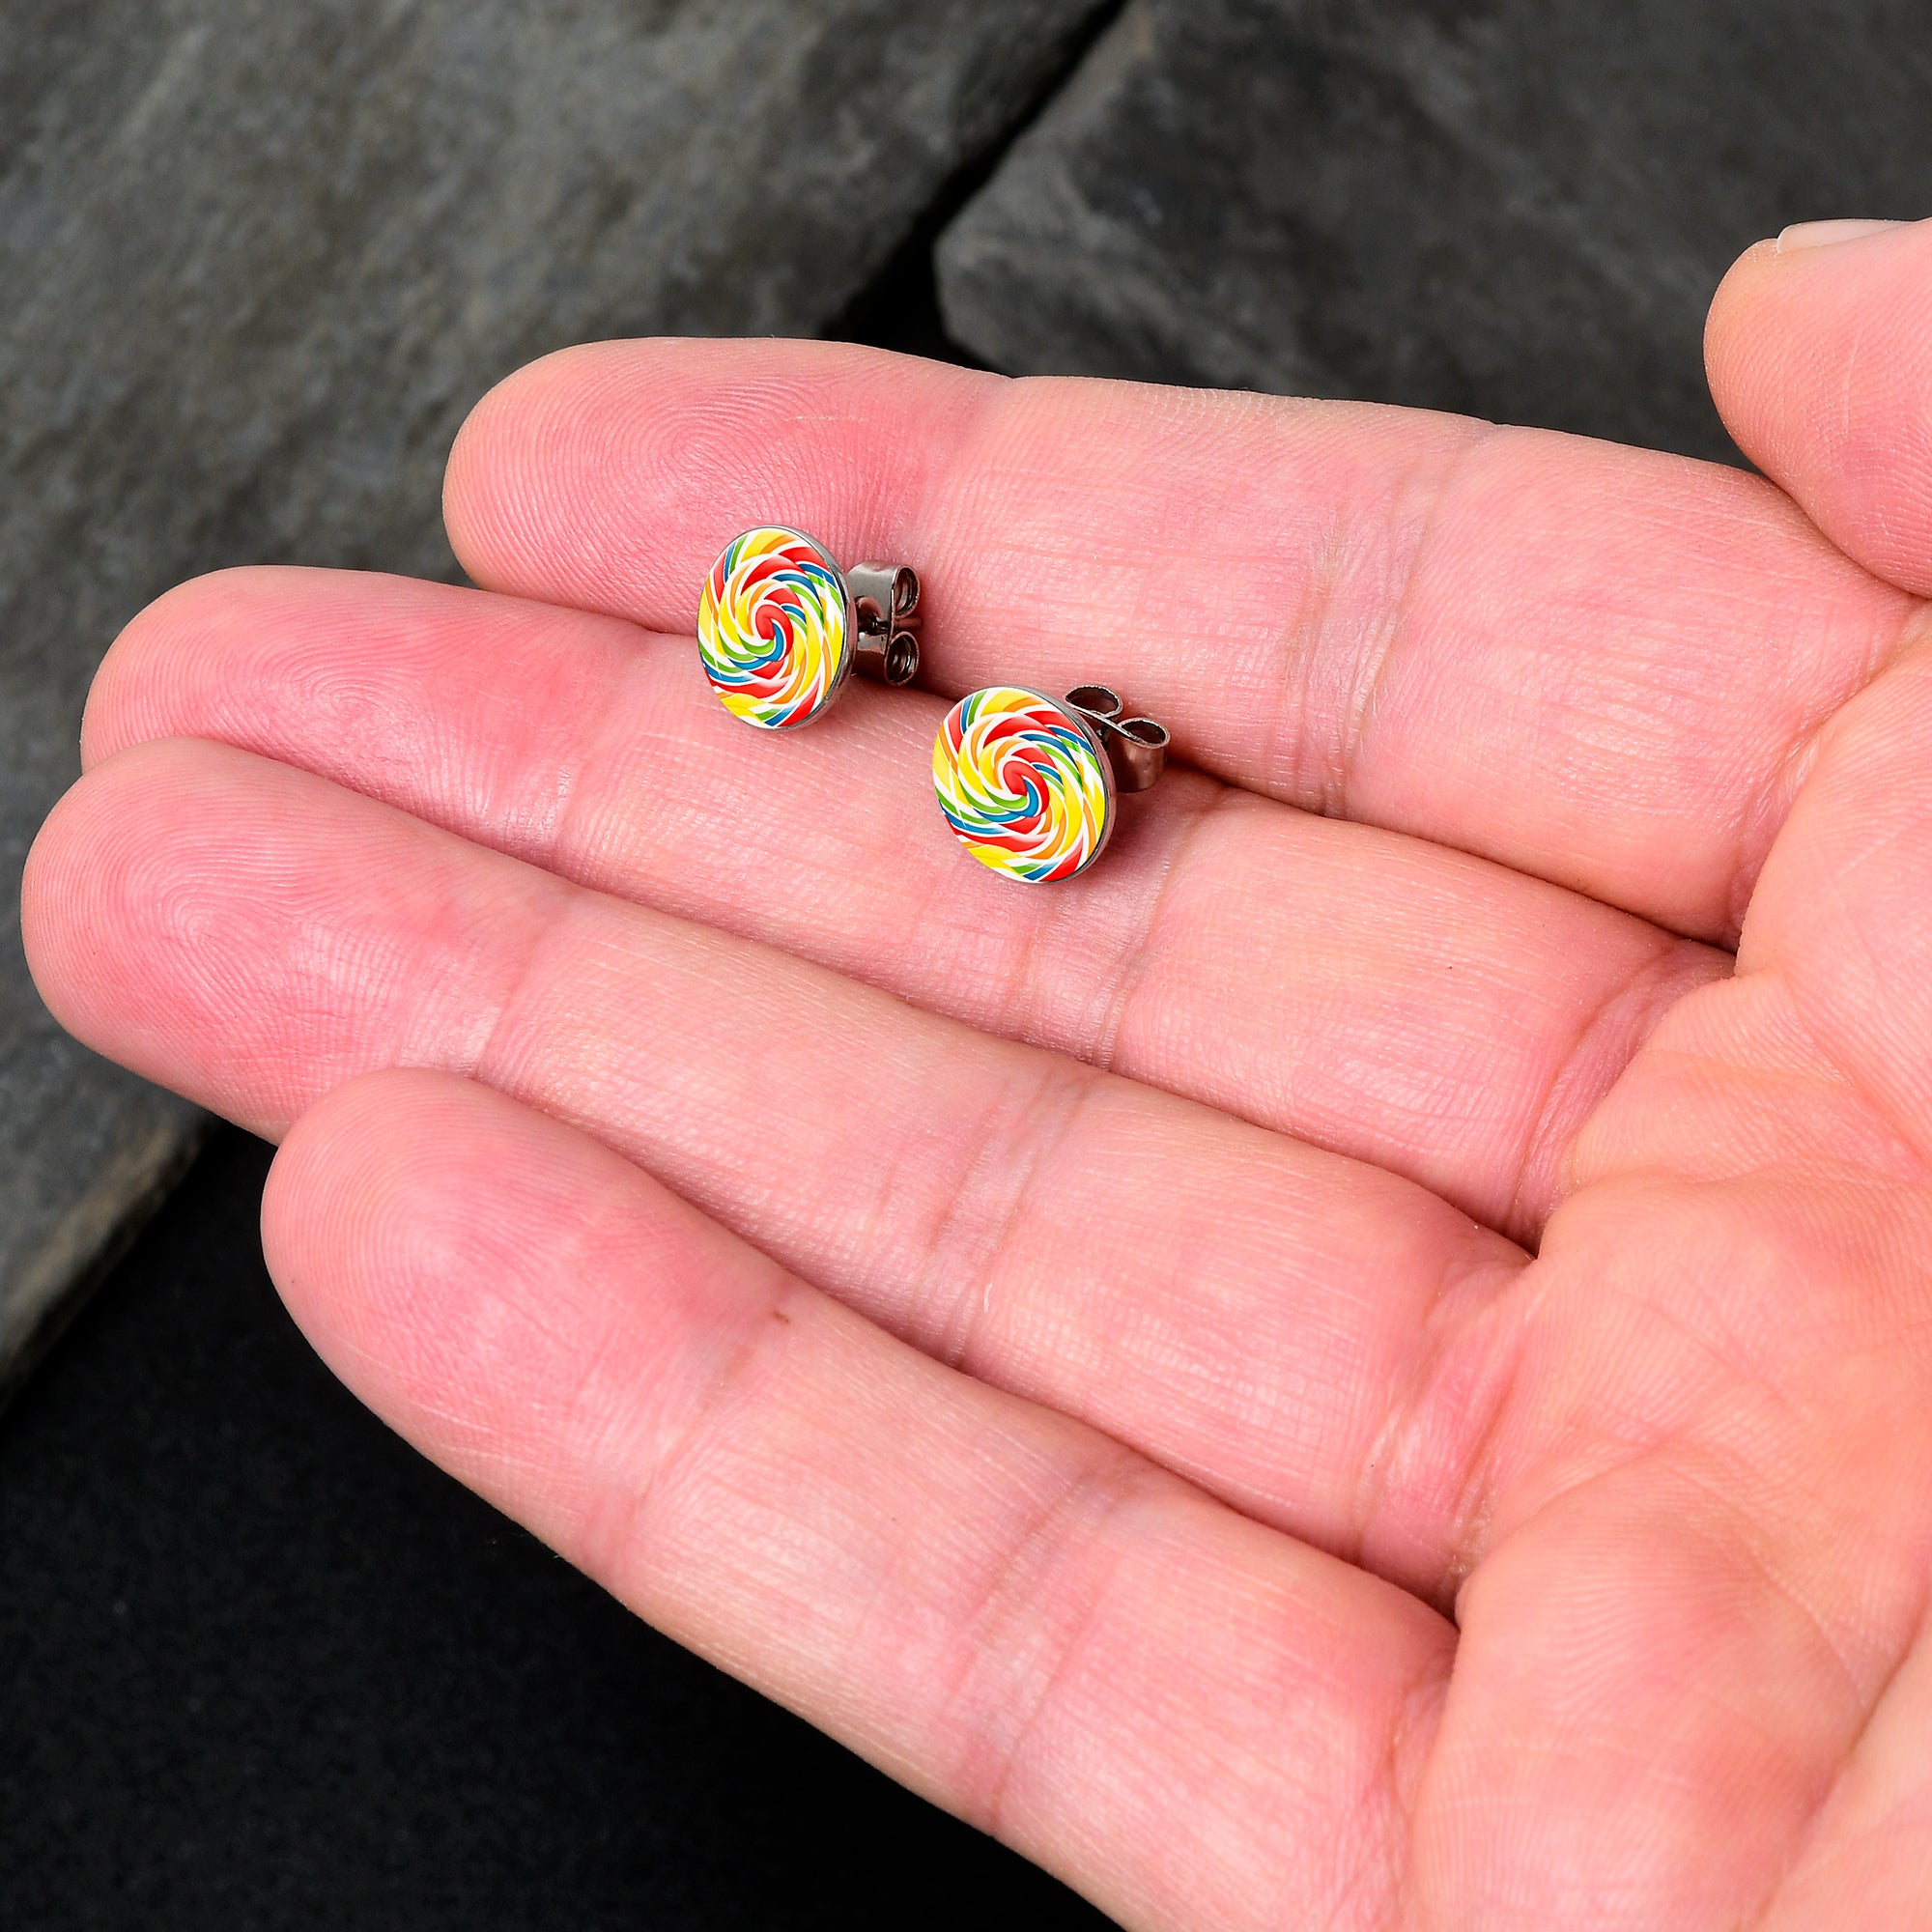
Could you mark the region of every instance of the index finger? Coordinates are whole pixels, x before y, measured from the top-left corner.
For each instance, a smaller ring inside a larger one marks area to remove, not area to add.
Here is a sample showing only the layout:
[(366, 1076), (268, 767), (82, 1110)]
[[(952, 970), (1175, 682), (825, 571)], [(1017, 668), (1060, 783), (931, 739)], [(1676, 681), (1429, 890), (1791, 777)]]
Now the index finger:
[(927, 582), (924, 683), (953, 695), (999, 679), (1057, 690), (1103, 682), (1170, 726), (1180, 754), (1224, 778), (1305, 808), (1407, 832), (1492, 858), (1697, 936), (1729, 941), (1788, 801), (1809, 734), (1885, 663), (1918, 606), (1839, 556), (1771, 485), (1714, 465), (1414, 412), (1056, 379), (1015, 382), (842, 344), (668, 340), (586, 345), (535, 362), (484, 398), (456, 442), (444, 497), (452, 544), (479, 584), (689, 634), (704, 571), (730, 536), (768, 521), (809, 528), (847, 563), (872, 556), (915, 565)]

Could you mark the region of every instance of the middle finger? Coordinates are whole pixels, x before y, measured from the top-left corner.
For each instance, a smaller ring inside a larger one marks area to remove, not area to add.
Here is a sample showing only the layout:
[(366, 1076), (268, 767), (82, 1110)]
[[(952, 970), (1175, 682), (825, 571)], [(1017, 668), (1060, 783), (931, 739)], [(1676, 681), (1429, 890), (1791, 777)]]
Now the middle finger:
[(84, 751), (90, 762), (150, 737), (207, 735), (306, 768), (577, 881), (785, 949), (994, 1033), (1052, 1048), (1413, 1179), (1515, 1238), (1533, 1237), (1558, 1193), (1562, 1154), (1580, 1122), (1669, 1004), (1730, 968), (1729, 955), (1546, 883), (1402, 834), (1314, 816), (1184, 770), (1123, 809), (1123, 831), (1092, 874), (1037, 891), (994, 878), (963, 855), (940, 819), (924, 772), (943, 699), (858, 688), (825, 723), (800, 733), (756, 734), (723, 713), (696, 669), (691, 641), (655, 638), (620, 620), (406, 580), (311, 571), (253, 570), (201, 580), (162, 600), (132, 624), (105, 662), (90, 703)]

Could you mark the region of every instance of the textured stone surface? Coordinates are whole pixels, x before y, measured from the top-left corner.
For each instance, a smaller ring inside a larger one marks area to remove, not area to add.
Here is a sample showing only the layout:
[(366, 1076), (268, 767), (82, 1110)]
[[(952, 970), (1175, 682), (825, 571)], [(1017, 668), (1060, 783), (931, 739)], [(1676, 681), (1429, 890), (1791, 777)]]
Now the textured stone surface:
[(1378, 398), (1561, 427), (1736, 460), (1703, 390), (1700, 326), (1711, 292), (1738, 251), (1789, 221), (1830, 214), (1922, 215), (1932, 209), (1932, 152), (1923, 139), (1923, 103), (1932, 85), (1932, 23), (1917, 0), (1132, 0), (1071, 83), (945, 236), (940, 254), (941, 303), (952, 333), (995, 365)]
[[(628, 332), (816, 332), (853, 299), (952, 174), (998, 140), (1072, 52), (1092, 0), (7, 0), (0, 24), (0, 899), (10, 912), (31, 831), (73, 773), (79, 706), (95, 662), (122, 621), (172, 581), (220, 563), (270, 558), (450, 574), (437, 515), (441, 456), (467, 406), (494, 380), (527, 357), (575, 339)], [(179, 1162), (196, 1116), (71, 1046), (40, 1008), (12, 924), (0, 929), (0, 1393), (64, 1296)]]

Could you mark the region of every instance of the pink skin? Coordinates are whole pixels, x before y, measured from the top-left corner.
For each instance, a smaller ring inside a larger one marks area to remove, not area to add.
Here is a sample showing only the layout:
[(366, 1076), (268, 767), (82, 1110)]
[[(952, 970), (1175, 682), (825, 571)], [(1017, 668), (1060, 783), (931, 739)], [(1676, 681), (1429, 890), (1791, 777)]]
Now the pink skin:
[[(485, 399), (453, 454), (446, 512), (477, 591), (291, 570), (235, 572), (182, 587), (134, 620), (99, 673), (76, 785), (31, 857), (25, 931), (48, 1003), (91, 1044), (283, 1142), (264, 1211), (270, 1265), (317, 1349), (379, 1413), (649, 1617), (1144, 1927), (1901, 1927), (1932, 1917), (1932, 666), (1927, 667), (1932, 236), (1912, 227), (1741, 263), (1713, 314), (1718, 399), (1773, 483), (1648, 454), (1393, 411), (984, 377), (823, 344), (613, 343), (549, 357)], [(1052, 890), (1001, 882), (962, 856), (928, 797), (926, 749), (951, 696), (1016, 673), (1046, 690), (1102, 680), (1170, 725), (1186, 767), (1126, 814), (1100, 867)], [(929, 583), (925, 694), (857, 689), (809, 732), (754, 735), (716, 706), (685, 632), (704, 570), (733, 530), (781, 514), (850, 555), (909, 559)]]

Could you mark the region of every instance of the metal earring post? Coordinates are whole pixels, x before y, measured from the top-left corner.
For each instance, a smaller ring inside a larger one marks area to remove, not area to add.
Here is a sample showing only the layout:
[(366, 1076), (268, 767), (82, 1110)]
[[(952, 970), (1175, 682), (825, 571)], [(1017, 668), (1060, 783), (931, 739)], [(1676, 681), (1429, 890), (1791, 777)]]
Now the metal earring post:
[(910, 567), (862, 562), (844, 573), (858, 622), (853, 643), (855, 668), (891, 686), (904, 686), (916, 676), (920, 661), (919, 641), (921, 583), (916, 572)]
[(1081, 686), (1065, 695), (1065, 703), (1092, 728), (1106, 752), (1117, 788), (1122, 792), (1141, 792), (1152, 786), (1163, 774), (1170, 736), (1165, 727), (1150, 718), (1122, 718), (1123, 702), (1111, 689), (1096, 685)]

